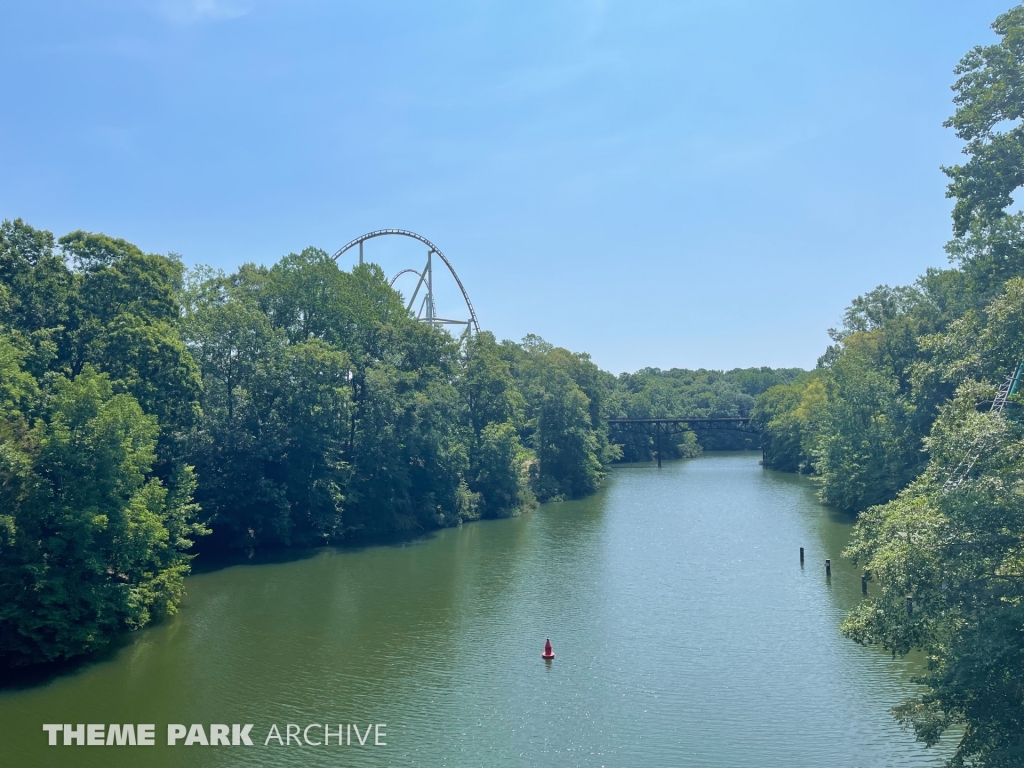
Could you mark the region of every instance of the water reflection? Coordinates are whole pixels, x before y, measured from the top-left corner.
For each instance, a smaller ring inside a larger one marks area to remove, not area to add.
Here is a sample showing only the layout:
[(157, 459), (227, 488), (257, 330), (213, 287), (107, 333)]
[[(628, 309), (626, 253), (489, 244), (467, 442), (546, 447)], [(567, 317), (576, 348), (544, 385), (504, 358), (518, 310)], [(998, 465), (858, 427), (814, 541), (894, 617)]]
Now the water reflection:
[[(860, 573), (839, 556), (849, 536), (850, 522), (818, 504), (806, 479), (763, 471), (756, 453), (739, 453), (614, 472), (602, 493), (582, 501), (552, 504), (520, 519), (477, 523), (383, 546), (311, 552), (294, 561), (219, 566), (188, 580), (188, 599), (176, 619), (139, 634), (110, 657), (37, 686), (0, 692), (0, 735), (5, 765), (359, 766), (468, 765), (509, 766), (924, 766), (942, 763), (899, 730), (886, 711), (910, 690), (904, 663), (848, 642), (837, 634), (841, 617), (860, 597)], [(160, 736), (167, 722), (252, 722), (260, 745), (271, 723), (387, 723), (387, 747), (310, 747), (77, 749), (44, 747), (43, 722), (155, 722)], [(548, 636), (558, 657), (548, 665), (539, 657)], [(833, 560), (832, 582), (824, 580), (824, 558)], [(806, 547), (806, 568), (799, 568), (799, 546)]]

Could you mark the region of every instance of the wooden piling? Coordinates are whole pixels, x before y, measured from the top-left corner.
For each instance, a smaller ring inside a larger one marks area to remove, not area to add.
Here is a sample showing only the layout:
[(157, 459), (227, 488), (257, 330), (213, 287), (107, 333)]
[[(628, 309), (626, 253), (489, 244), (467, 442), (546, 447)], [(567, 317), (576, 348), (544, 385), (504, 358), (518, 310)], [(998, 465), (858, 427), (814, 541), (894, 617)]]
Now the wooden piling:
[(862, 575), (861, 583), (862, 591), (862, 595), (867, 595), (868, 589), (868, 584), (866, 575)]
[(804, 547), (800, 547), (799, 550), (800, 558), (800, 562), (803, 566), (805, 557), (804, 552)]
[(913, 616), (913, 602), (914, 598), (910, 595), (906, 596), (907, 612), (908, 616)]
[(826, 576), (829, 577), (831, 576), (831, 560), (826, 558), (825, 562)]

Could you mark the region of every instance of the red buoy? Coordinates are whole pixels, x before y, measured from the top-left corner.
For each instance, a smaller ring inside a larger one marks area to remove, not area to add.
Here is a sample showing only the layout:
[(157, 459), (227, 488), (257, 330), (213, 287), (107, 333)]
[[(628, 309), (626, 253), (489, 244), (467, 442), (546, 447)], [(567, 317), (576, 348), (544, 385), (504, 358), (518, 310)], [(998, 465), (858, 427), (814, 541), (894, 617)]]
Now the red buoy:
[(542, 654), (542, 658), (549, 660), (554, 659), (555, 655), (553, 651), (550, 639), (547, 639), (544, 650)]

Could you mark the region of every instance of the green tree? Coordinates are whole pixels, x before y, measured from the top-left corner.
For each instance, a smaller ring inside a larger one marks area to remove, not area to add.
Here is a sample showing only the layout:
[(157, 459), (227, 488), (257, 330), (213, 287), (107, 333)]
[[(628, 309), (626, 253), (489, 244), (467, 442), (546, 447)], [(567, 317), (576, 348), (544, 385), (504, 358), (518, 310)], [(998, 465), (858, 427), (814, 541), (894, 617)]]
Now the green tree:
[[(184, 267), (176, 257), (143, 254), (136, 247), (122, 241), (113, 241), (101, 235), (86, 235), (80, 232), (62, 237), (58, 241), (82, 271), (81, 299), (79, 305), (83, 323), (91, 319), (100, 324), (108, 323), (120, 314), (128, 313), (154, 321), (177, 322), (181, 312), (178, 295), (183, 285)], [(102, 248), (96, 245), (95, 240), (114, 242), (118, 245)]]
[(0, 492), (4, 511), (0, 548), (0, 657), (13, 666), (71, 657), (100, 648), (119, 632), (144, 626), (153, 619), (174, 612), (182, 592), (192, 538), (205, 530), (194, 522), (196, 509), (190, 498), (195, 483), (189, 468), (180, 469), (169, 489), (150, 473), (155, 457), (157, 425), (129, 394), (114, 394), (109, 378), (87, 366), (74, 380), (55, 378), (41, 418), (23, 435), (8, 429), (0, 446)]
[[(1024, 548), (1024, 433), (1020, 425), (994, 413), (978, 413), (976, 401), (992, 398), (993, 389), (977, 383), (963, 384), (956, 399), (944, 407), (927, 443), (932, 457), (927, 471), (889, 504), (870, 508), (859, 519), (848, 555), (863, 566), (881, 592), (852, 611), (842, 629), (860, 644), (877, 644), (897, 655), (922, 648), (928, 659), (927, 671), (919, 680), (926, 686), (923, 693), (893, 710), (929, 746), (952, 728), (961, 735), (951, 765), (990, 768), (1019, 765), (1024, 761)], [(946, 481), (967, 456), (978, 457), (970, 475), (961, 484), (948, 488)]]
[(100, 330), (90, 344), (87, 359), (111, 376), (116, 390), (132, 393), (146, 413), (156, 416), (162, 429), (161, 440), (166, 446), (161, 452), (166, 458), (182, 456), (184, 444), (200, 416), (199, 400), (202, 382), (198, 367), (175, 326), (163, 320), (149, 321), (132, 314), (122, 313)]
[(884, 333), (854, 333), (844, 341), (842, 353), (831, 365), (826, 382), (827, 398), (822, 433), (815, 442), (814, 465), (821, 478), (821, 496), (823, 500), (844, 510), (859, 511), (891, 499), (923, 468), (924, 457), (920, 436), (916, 428), (915, 407), (901, 391), (900, 381), (884, 360)]
[(1024, 100), (1024, 7), (1017, 6), (997, 18), (991, 27), (1001, 39), (995, 45), (974, 47), (960, 62), (955, 71), (959, 78), (954, 85), (956, 112), (945, 124), (955, 130), (957, 136), (966, 142), (963, 152), (970, 158), (966, 163), (943, 169), (951, 179), (948, 196), (956, 199), (953, 215), (955, 233), (961, 237), (972, 230), (981, 231), (994, 220), (1004, 217), (1006, 208), (1013, 203), (1012, 194), (1024, 182)]
[(782, 384), (771, 387), (759, 397), (751, 415), (753, 424), (760, 430), (764, 457), (764, 465), (768, 468), (783, 471), (808, 473), (813, 471), (818, 439), (822, 432), (827, 403), (824, 372), (820, 370), (788, 384)]
[(190, 459), (197, 469), (199, 481), (196, 496), (213, 531), (209, 546), (252, 551), (257, 545), (290, 543), (292, 530), (289, 507), (283, 488), (266, 470), (283, 451), (283, 435), (265, 423), (274, 412), (268, 406), (280, 385), (280, 371), (285, 369), (286, 338), (245, 294), (232, 295), (227, 278), (214, 276), (193, 286), (183, 330), (189, 350), (199, 368), (202, 381), (202, 420), (193, 439)]
[(349, 467), (343, 458), (351, 405), (348, 378), (350, 364), (347, 354), (316, 338), (289, 347), (277, 384), (277, 402), (272, 406), (282, 434), (281, 476), (289, 506), (290, 518), (301, 540), (325, 543), (339, 539), (343, 532), (342, 512)]
[(518, 388), (512, 373), (512, 365), (491, 333), (485, 331), (472, 337), (467, 343), (464, 366), (460, 384), (474, 434), (479, 435), (488, 424), (512, 423), (521, 429), (525, 420), (526, 402)]
[(520, 433), (525, 427), (526, 403), (512, 375), (512, 367), (502, 348), (488, 331), (474, 336), (467, 341), (460, 387), (471, 427), (469, 489), (480, 495), (483, 515), (493, 517), (513, 515), (532, 507), (535, 502), (529, 483), (528, 471), (534, 456), (522, 445)]
[(481, 432), (472, 466), (473, 483), (470, 487), (483, 498), (483, 514), (489, 517), (501, 517), (515, 515), (534, 506), (535, 500), (528, 483), (528, 468), (533, 455), (521, 444), (517, 428), (510, 420), (502, 423), (489, 423)]
[(0, 322), (12, 331), (22, 334), (31, 344), (32, 353), (26, 360), (26, 367), (37, 377), (54, 365), (65, 364), (71, 355), (74, 296), (76, 291), (75, 278), (60, 255), (54, 253), (55, 242), (52, 233), (32, 228), (20, 219), (0, 223)]
[(559, 350), (553, 350), (545, 356), (534, 382), (536, 401), (534, 407), (536, 430), (532, 437), (533, 445), (539, 462), (538, 495), (541, 499), (575, 498), (595, 492), (603, 476), (599, 454), (600, 446), (591, 417), (591, 401), (571, 376), (568, 357)]
[(194, 448), (200, 479), (198, 498), (211, 516), (216, 545), (246, 548), (334, 542), (347, 532), (370, 533), (453, 524), (480, 515), (479, 495), (468, 487), (470, 434), (457, 388), (461, 362), (452, 337), (411, 318), (379, 269), (369, 264), (344, 273), (323, 251), (308, 249), (268, 269), (247, 264), (231, 277), (207, 272), (190, 278), (185, 326), (189, 347), (203, 375), (203, 421)]

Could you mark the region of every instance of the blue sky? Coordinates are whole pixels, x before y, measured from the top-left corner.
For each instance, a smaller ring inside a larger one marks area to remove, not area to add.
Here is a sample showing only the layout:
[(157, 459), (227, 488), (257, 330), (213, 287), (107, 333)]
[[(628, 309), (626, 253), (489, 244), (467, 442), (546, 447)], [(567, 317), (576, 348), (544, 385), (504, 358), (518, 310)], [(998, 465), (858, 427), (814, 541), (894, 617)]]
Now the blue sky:
[[(557, 344), (591, 353), (598, 364), (614, 372), (657, 367), (812, 366), (851, 298), (881, 283), (908, 283), (927, 267), (944, 265), (950, 206), (940, 165), (958, 162), (960, 143), (941, 123), (951, 112), (952, 69), (970, 46), (995, 41), (989, 26), (1008, 0), (863, 0), (859, 3), (694, 1), (336, 2), (298, 0), (78, 0), (71, 2), (6, 3), (0, 14), (3, 106), (0, 110), (0, 218), (19, 217), (59, 235), (78, 228), (124, 237), (144, 248), (231, 270), (244, 261), (268, 263), (311, 244), (332, 251), (365, 231), (393, 227), (415, 230), (438, 244), (459, 271), (485, 328), (506, 339), (536, 333)], [(376, 240), (366, 250), (391, 273), (422, 263), (425, 249), (413, 242)], [(458, 314), (450, 286), (440, 286), (444, 314)]]

